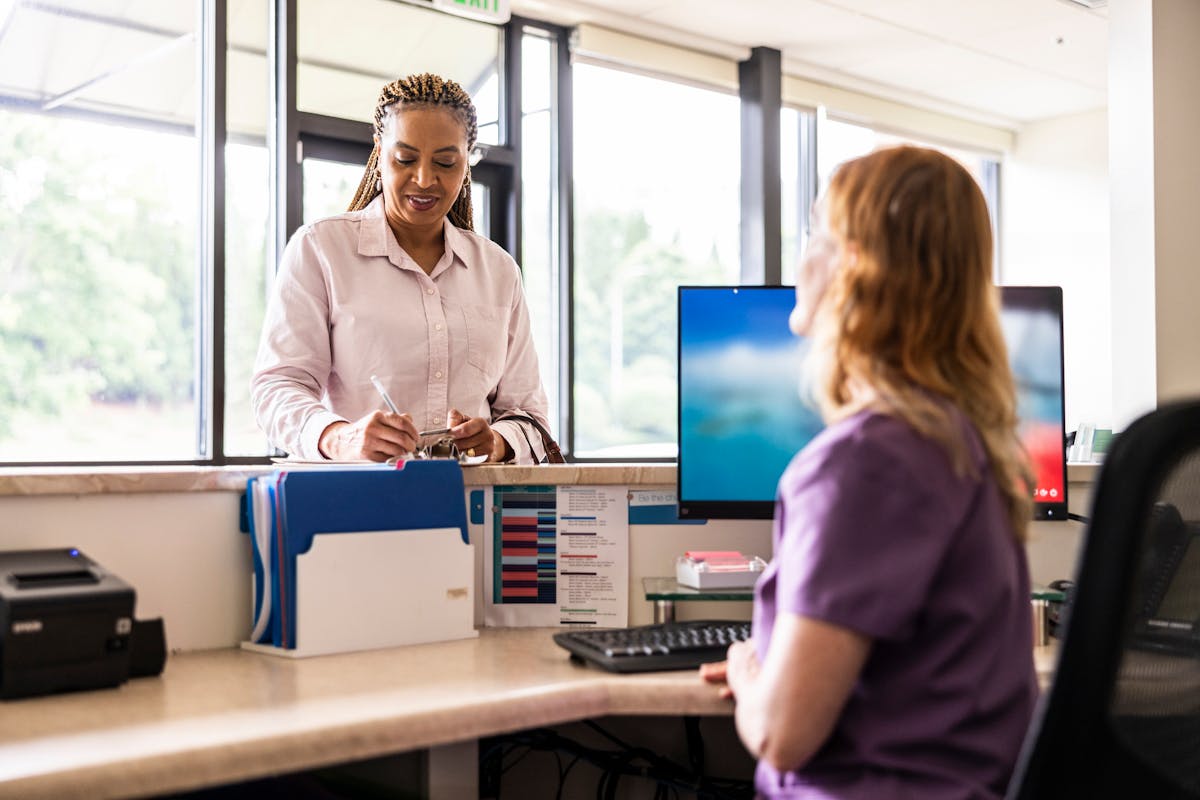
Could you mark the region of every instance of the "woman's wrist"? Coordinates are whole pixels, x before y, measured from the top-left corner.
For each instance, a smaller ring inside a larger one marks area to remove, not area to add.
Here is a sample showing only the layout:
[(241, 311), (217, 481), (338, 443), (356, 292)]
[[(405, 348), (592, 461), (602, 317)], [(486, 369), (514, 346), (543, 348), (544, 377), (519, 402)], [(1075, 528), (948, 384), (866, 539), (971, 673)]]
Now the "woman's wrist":
[(348, 425), (346, 421), (339, 420), (328, 425), (322, 432), (318, 439), (318, 450), (321, 456), (330, 460), (336, 460), (337, 456), (337, 432), (342, 427)]
[(494, 462), (503, 462), (511, 460), (513, 453), (507, 442), (508, 441), (493, 428), (491, 434), (493, 438), (493, 447), (490, 456), (490, 460)]

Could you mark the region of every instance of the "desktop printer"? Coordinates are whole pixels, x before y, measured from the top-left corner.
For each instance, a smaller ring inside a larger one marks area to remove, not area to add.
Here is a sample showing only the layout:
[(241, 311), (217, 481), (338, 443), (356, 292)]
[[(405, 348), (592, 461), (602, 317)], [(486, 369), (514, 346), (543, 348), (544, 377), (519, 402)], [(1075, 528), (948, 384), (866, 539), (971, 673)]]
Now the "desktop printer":
[(52, 549), (0, 552), (0, 698), (18, 698), (64, 691), (118, 686), (131, 676), (159, 674), (166, 658), (161, 618), (144, 623), (133, 619), (135, 595), (133, 588), (74, 548)]

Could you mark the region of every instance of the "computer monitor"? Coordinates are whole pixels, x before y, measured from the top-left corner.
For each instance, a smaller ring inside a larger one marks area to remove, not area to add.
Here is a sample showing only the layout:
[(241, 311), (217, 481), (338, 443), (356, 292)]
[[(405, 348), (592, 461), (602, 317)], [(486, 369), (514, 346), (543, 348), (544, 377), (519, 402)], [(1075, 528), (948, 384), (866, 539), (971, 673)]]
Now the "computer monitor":
[(679, 518), (769, 519), (772, 515), (776, 484), (792, 457), (824, 427), (817, 412), (802, 401), (799, 391), (800, 367), (806, 342), (792, 334), (787, 321), (794, 304), (794, 289), (785, 286), (723, 287), (680, 287), (678, 291), (678, 458), (677, 481)]
[[(678, 512), (681, 519), (768, 519), (773, 515), (776, 484), (789, 462), (824, 426), (817, 412), (800, 398), (799, 378), (806, 342), (789, 331), (788, 318), (795, 301), (792, 286), (685, 286), (678, 289)], [(1058, 287), (1004, 287), (1002, 323), (1017, 384), (1020, 434), (1034, 461), (1037, 485), (1034, 491), (1035, 519), (1066, 519), (1065, 459), (1063, 450), (1062, 295)]]
[(1001, 288), (1002, 296), (1001, 320), (1017, 391), (1020, 437), (1029, 455), (1034, 474), (1034, 518), (1040, 520), (1065, 520), (1067, 516), (1067, 482), (1066, 478), (1063, 334), (1063, 297), (1061, 288), (1052, 286), (1006, 286)]

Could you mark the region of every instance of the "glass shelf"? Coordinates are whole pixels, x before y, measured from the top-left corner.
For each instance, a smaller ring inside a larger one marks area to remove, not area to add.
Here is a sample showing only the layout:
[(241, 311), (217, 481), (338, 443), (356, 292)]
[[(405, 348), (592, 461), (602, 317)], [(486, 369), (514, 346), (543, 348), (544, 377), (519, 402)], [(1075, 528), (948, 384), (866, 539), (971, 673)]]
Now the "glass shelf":
[(655, 624), (674, 620), (674, 603), (684, 601), (752, 601), (754, 596), (754, 588), (716, 589), (708, 589), (702, 590), (680, 585), (674, 577), (646, 577), (642, 579), (645, 598), (653, 603)]
[[(671, 577), (644, 577), (642, 581), (645, 599), (654, 603), (654, 621), (658, 623), (674, 620), (674, 603), (692, 601), (752, 601), (754, 597), (754, 588), (718, 589), (702, 590), (680, 585), (676, 579)], [(1048, 603), (1062, 603), (1065, 599), (1065, 592), (1038, 585), (1031, 587), (1031, 595), (1035, 616), (1035, 637), (1043, 643), (1046, 638), (1046, 612)]]
[(754, 588), (716, 589), (701, 590), (679, 584), (675, 578), (665, 577), (644, 577), (642, 581), (646, 599), (650, 601), (722, 601), (731, 600), (752, 601), (754, 596)]

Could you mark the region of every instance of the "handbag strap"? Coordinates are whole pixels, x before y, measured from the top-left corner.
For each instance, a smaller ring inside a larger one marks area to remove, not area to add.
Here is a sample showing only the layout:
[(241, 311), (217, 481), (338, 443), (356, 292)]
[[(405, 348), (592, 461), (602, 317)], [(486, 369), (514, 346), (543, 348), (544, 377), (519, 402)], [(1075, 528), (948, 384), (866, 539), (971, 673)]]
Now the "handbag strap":
[[(565, 464), (565, 459), (558, 444), (543, 425), (535, 419), (528, 415), (513, 413), (504, 413), (494, 419), (493, 422), (506, 421), (511, 421), (527, 423), (537, 430), (541, 438), (546, 455), (545, 461), (540, 463)], [(522, 430), (525, 435), (528, 443), (528, 435)], [(532, 443), (529, 442), (532, 451)]]

